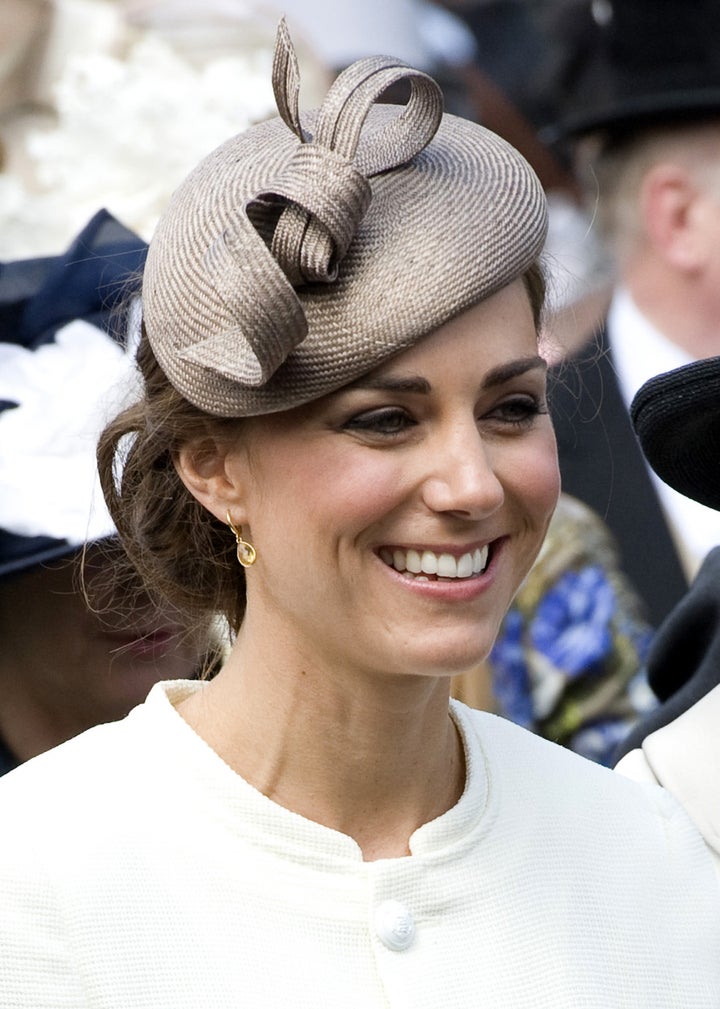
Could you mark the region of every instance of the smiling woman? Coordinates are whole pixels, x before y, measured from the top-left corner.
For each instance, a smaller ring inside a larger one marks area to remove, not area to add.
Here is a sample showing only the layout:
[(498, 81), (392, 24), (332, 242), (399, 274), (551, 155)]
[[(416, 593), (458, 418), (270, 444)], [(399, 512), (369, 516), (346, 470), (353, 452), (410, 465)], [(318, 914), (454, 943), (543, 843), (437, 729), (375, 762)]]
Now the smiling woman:
[[(446, 677), (488, 653), (502, 618), (541, 545), (559, 491), (553, 433), (545, 405), (545, 366), (536, 353), (537, 335), (525, 287), (519, 279), (437, 329), (432, 340), (423, 341), (348, 386), (299, 408), (245, 420), (237, 434), (210, 444), (203, 438), (180, 447), (178, 472), (198, 500), (221, 521), (229, 511), (261, 549), (261, 558), (247, 577), (247, 609), (236, 654), (243, 665), (287, 668), (287, 655), (312, 655), (314, 671), (332, 692), (337, 666), (353, 670), (357, 690), (364, 676), (372, 683), (378, 672)], [(272, 643), (282, 637), (282, 655), (273, 658)], [(439, 679), (434, 688), (443, 694), (447, 686)]]
[[(509, 605), (540, 549), (559, 491), (555, 441), (545, 401), (545, 367), (536, 348), (543, 290), (539, 261), (546, 229), (546, 202), (537, 179), (518, 153), (485, 129), (444, 114), (434, 81), (387, 57), (363, 60), (340, 75), (320, 111), (299, 122), (295, 55), (281, 24), (273, 74), (280, 117), (234, 137), (198, 166), (175, 194), (151, 242), (143, 283), (142, 394), (101, 435), (98, 456), (105, 495), (133, 570), (194, 624), (219, 611), (227, 618), (233, 640), (226, 663), (211, 682), (164, 682), (122, 723), (93, 730), (0, 782), (0, 1007), (168, 1007), (471, 1007), (482, 1001), (498, 1009), (715, 1009), (720, 995), (720, 897), (709, 854), (694, 827), (668, 794), (629, 782), (501, 719), (449, 701), (450, 680), (486, 658)], [(410, 82), (406, 107), (377, 105), (383, 92), (398, 81)]]

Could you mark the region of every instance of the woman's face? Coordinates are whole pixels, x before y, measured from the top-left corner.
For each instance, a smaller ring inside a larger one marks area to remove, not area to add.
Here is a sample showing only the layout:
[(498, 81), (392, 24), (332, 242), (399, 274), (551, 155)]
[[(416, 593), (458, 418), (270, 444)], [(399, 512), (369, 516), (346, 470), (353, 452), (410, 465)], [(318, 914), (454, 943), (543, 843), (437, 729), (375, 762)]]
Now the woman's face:
[(152, 607), (146, 596), (130, 604), (98, 587), (106, 565), (113, 562), (102, 545), (88, 548), (84, 579), (92, 601), (103, 608), (102, 615), (91, 611), (78, 584), (77, 558), (67, 558), (31, 569), (0, 583), (0, 628), (3, 647), (0, 662), (0, 678), (6, 693), (34, 698), (33, 704), (42, 714), (37, 718), (57, 728), (58, 740), (93, 724), (120, 718), (144, 699), (155, 681), (189, 676), (196, 672), (209, 640), (205, 634), (185, 635), (177, 613)]
[(296, 410), (249, 420), (243, 425), (242, 441), (226, 459), (226, 470), (238, 492), (237, 500), (217, 502), (213, 510), (224, 519), (226, 506), (257, 549), (258, 560), (248, 574), (248, 628), (276, 636), (305, 661), (358, 664), (376, 672), (456, 674), (487, 656), (507, 608), (541, 546), (560, 489), (555, 440), (545, 401), (545, 367), (537, 352), (537, 339), (525, 286), (519, 280), (437, 330), (432, 336), (335, 394)]

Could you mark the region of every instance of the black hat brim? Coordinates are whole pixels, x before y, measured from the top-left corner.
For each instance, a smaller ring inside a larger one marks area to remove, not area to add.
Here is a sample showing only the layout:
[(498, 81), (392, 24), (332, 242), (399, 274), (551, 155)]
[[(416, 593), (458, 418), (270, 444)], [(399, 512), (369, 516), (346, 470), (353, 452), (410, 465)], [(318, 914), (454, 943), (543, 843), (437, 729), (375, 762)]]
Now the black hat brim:
[(659, 92), (632, 96), (594, 108), (587, 107), (582, 113), (570, 116), (562, 122), (543, 131), (543, 140), (552, 144), (575, 139), (584, 135), (610, 129), (613, 133), (626, 132), (633, 128), (649, 128), (656, 124), (691, 123), (720, 117), (720, 87), (699, 91)]
[(653, 469), (664, 482), (682, 494), (714, 509), (720, 510), (720, 356), (696, 362), (655, 377), (641, 387), (631, 405), (632, 420), (645, 456)]

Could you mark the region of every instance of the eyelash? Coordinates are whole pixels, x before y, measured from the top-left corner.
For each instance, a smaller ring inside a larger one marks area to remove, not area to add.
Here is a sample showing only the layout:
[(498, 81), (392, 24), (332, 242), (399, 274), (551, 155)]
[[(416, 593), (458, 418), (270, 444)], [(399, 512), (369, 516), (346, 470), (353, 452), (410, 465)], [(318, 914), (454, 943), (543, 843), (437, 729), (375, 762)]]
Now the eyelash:
[(494, 412), (506, 412), (507, 416), (501, 418), (514, 427), (525, 427), (531, 425), (537, 416), (548, 413), (545, 404), (534, 397), (522, 396), (505, 401), (498, 406)]
[(387, 436), (391, 437), (403, 433), (407, 428), (415, 426), (417, 422), (404, 409), (393, 407), (364, 412), (353, 416), (342, 425), (343, 429)]
[[(343, 429), (390, 437), (402, 435), (407, 429), (417, 426), (417, 421), (404, 409), (396, 406), (363, 412), (351, 417), (342, 425)], [(546, 406), (534, 397), (522, 396), (502, 402), (483, 418), (492, 421), (496, 420), (515, 429), (531, 426), (537, 416), (547, 413)]]

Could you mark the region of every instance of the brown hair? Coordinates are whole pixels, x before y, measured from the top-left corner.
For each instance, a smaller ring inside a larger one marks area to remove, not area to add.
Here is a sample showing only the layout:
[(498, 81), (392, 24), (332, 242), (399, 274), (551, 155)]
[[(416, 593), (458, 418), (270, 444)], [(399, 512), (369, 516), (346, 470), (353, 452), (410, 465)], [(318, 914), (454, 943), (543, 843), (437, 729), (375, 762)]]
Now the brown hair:
[[(206, 626), (209, 618), (219, 614), (225, 617), (232, 631), (238, 631), (245, 610), (245, 580), (243, 570), (236, 560), (235, 540), (227, 527), (208, 512), (184, 486), (173, 463), (181, 447), (207, 434), (235, 439), (242, 431), (243, 419), (215, 417), (195, 407), (174, 389), (159, 366), (143, 329), (136, 361), (145, 384), (141, 401), (119, 414), (101, 433), (97, 454), (101, 486), (127, 557), (114, 566), (113, 579), (129, 594), (143, 589), (172, 603), (194, 627)], [(522, 276), (539, 330), (545, 294), (545, 278), (538, 262)]]
[(120, 413), (102, 432), (96, 452), (102, 490), (127, 557), (116, 569), (115, 579), (125, 583), (129, 592), (139, 591), (141, 586), (172, 603), (195, 626), (203, 626), (215, 614), (225, 615), (233, 631), (239, 627), (244, 611), (245, 586), (243, 572), (236, 559), (234, 539), (228, 529), (198, 503), (181, 481), (173, 461), (181, 447), (204, 433), (229, 433), (239, 430), (242, 420), (216, 418), (193, 406), (172, 387), (159, 366), (143, 330), (136, 359), (144, 382), (144, 395), (138, 403)]

